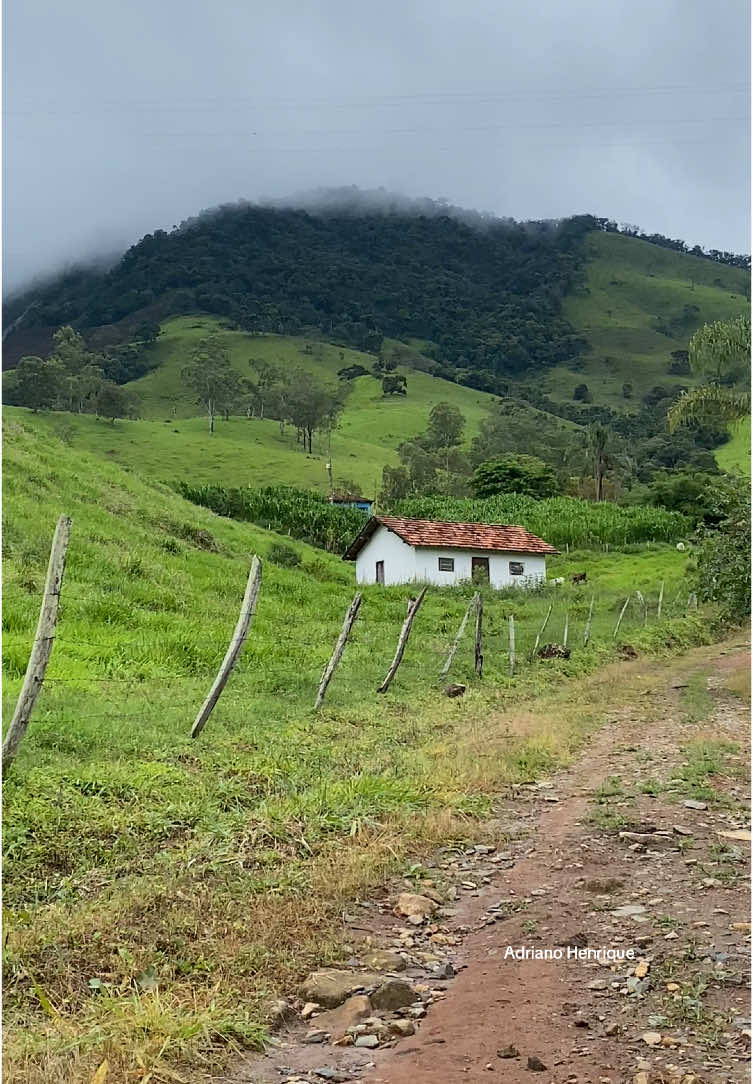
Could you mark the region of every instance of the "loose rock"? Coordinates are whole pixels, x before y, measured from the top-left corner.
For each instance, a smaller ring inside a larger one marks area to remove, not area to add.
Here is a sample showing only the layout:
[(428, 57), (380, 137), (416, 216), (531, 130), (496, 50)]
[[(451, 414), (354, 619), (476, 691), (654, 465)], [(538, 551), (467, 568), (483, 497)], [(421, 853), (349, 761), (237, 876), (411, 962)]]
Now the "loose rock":
[(630, 917), (639, 916), (645, 914), (647, 909), (644, 905), (638, 904), (626, 904), (612, 911), (611, 914), (615, 917)]
[(655, 1046), (660, 1045), (662, 1041), (662, 1037), (660, 1033), (654, 1031), (650, 1031), (643, 1034), (642, 1037), (643, 1042), (650, 1046)]
[(419, 923), (424, 921), (436, 908), (437, 904), (427, 896), (406, 892), (399, 895), (396, 903), (395, 912), (406, 917), (411, 921), (417, 919)]
[(547, 1067), (537, 1056), (529, 1056), (527, 1060), (527, 1069), (534, 1071), (546, 1071)]
[(405, 959), (398, 953), (380, 949), (374, 949), (364, 957), (364, 963), (370, 968), (380, 971), (388, 971), (399, 972), (405, 970), (406, 966)]
[(708, 808), (707, 803), (700, 801), (692, 799), (688, 799), (683, 802), (684, 807), (695, 810), (705, 810)]
[(379, 1039), (374, 1035), (361, 1035), (355, 1040), (354, 1047), (372, 1049), (379, 1046)]
[(404, 1019), (392, 1020), (389, 1025), (390, 1029), (393, 1033), (403, 1037), (409, 1036), (415, 1034), (415, 1026), (410, 1020)]
[(387, 1012), (411, 1005), (417, 999), (413, 988), (408, 982), (398, 979), (389, 979), (375, 990), (371, 998), (371, 1002), (376, 1009)]
[(353, 995), (337, 1008), (321, 1013), (316, 1019), (317, 1028), (325, 1031), (329, 1034), (331, 1042), (336, 1042), (343, 1038), (352, 1027), (366, 1019), (371, 1015), (372, 1008), (369, 998), (364, 995)]
[(315, 1002), (325, 1008), (335, 1008), (356, 992), (381, 981), (382, 976), (372, 973), (346, 971), (334, 969), (323, 969), (311, 973), (305, 981), (300, 990), (301, 996), (310, 1002)]

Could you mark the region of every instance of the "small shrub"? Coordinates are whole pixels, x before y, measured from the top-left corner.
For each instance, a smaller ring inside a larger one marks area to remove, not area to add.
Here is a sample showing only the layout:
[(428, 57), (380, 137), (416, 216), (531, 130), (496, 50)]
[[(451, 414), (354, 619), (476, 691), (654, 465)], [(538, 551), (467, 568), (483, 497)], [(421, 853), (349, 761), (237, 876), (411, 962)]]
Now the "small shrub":
[(269, 549), (267, 555), (267, 559), (272, 563), (281, 567), (298, 567), (301, 563), (301, 558), (299, 553), (292, 547), (283, 543), (274, 543)]

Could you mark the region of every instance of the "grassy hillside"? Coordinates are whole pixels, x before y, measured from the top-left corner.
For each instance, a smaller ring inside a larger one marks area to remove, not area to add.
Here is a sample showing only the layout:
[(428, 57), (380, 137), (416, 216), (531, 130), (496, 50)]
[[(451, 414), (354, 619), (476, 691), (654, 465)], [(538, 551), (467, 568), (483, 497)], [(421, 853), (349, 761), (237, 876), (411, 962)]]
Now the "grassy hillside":
[(719, 467), (726, 471), (736, 470), (746, 475), (750, 475), (751, 467), (751, 419), (747, 418), (735, 424), (730, 427), (731, 434), (729, 441), (717, 449), (715, 454)]
[[(673, 376), (667, 373), (671, 351), (687, 349), (689, 337), (704, 322), (731, 317), (747, 311), (750, 277), (745, 271), (695, 256), (674, 252), (642, 240), (616, 234), (593, 232), (586, 237), (586, 292), (568, 295), (563, 306), (566, 319), (590, 342), (592, 349), (577, 365), (556, 367), (537, 377), (537, 385), (555, 400), (571, 399), (576, 384), (587, 383), (597, 404), (605, 404), (617, 409), (631, 409), (655, 384), (670, 387), (692, 384), (690, 376)], [(621, 393), (623, 383), (633, 383), (633, 400), (626, 400)], [(698, 312), (685, 321), (682, 317), (685, 306), (697, 306)], [(668, 335), (656, 329), (660, 323), (673, 333)]]
[(61, 437), (70, 447), (94, 453), (147, 477), (169, 482), (179, 479), (235, 485), (285, 483), (328, 492), (327, 460), (330, 453), (335, 481), (354, 480), (372, 498), (380, 484), (383, 465), (397, 463), (397, 445), (425, 429), (431, 408), (444, 400), (460, 408), (466, 419), (466, 445), (472, 439), (495, 397), (410, 369), (403, 369), (408, 381), (408, 396), (383, 397), (380, 382), (369, 376), (349, 382), (349, 395), (339, 426), (329, 442), (323, 435), (315, 435), (312, 456), (305, 455), (296, 443), (295, 431), (288, 426), (281, 435), (278, 421), (235, 417), (217, 421), (214, 436), (208, 434), (206, 421), (180, 374), (196, 341), (213, 331), (221, 332), (234, 366), (242, 376), (251, 377), (249, 358), (261, 359), (289, 369), (300, 367), (335, 384), (337, 370), (351, 364), (373, 365), (374, 357), (328, 344), (281, 336), (259, 336), (224, 330), (218, 320), (193, 316), (168, 320), (154, 350), (160, 365), (133, 385), (141, 399), (142, 420), (107, 423), (90, 416), (57, 412), (34, 415), (16, 408), (6, 408), (8, 417), (23, 417), (26, 424)]
[[(366, 589), (362, 613), (321, 715), (311, 715), (316, 685), (354, 588), (351, 566), (296, 542), (301, 566), (281, 569), (265, 559), (278, 536), (195, 508), (169, 491), (42, 433), (37, 420), (18, 414), (5, 430), (4, 709), (8, 720), (30, 650), (52, 528), (62, 510), (73, 516), (73, 526), (58, 632), (47, 680), (21, 753), (4, 785), (6, 1054), (9, 1081), (86, 1081), (107, 1055), (113, 1082), (209, 1056), (218, 1064), (238, 1046), (259, 1042), (268, 998), (293, 983), (313, 962), (332, 958), (340, 909), (407, 855), (435, 840), (466, 835), (501, 780), (531, 778), (569, 756), (602, 715), (579, 681), (577, 698), (560, 691), (568, 675), (582, 675), (613, 656), (612, 628), (625, 594), (639, 587), (654, 612), (659, 581), (665, 580), (665, 617), (660, 626), (636, 603), (628, 609), (620, 638), (642, 649), (664, 651), (704, 636), (704, 621), (681, 615), (687, 558), (671, 547), (640, 548), (628, 555), (575, 553), (550, 562), (552, 576), (588, 569), (587, 587), (488, 597), (485, 609), (485, 677), (475, 681), (470, 639), (463, 642), (452, 677), (470, 685), (462, 702), (439, 696), (437, 672), (469, 598), (467, 589), (429, 592), (394, 686), (385, 698), (373, 692), (388, 666), (411, 588)], [(199, 742), (189, 741), (189, 727), (227, 645), (253, 551), (265, 557), (263, 588), (252, 632), (232, 679)], [(531, 665), (526, 658), (548, 604), (554, 605), (548, 638), (558, 639), (568, 609), (573, 656), (567, 662)], [(501, 708), (547, 690), (563, 698), (547, 712), (503, 714)], [(516, 614), (520, 673), (507, 676), (506, 631), (510, 612)], [(580, 647), (591, 592), (596, 596), (593, 645)]]

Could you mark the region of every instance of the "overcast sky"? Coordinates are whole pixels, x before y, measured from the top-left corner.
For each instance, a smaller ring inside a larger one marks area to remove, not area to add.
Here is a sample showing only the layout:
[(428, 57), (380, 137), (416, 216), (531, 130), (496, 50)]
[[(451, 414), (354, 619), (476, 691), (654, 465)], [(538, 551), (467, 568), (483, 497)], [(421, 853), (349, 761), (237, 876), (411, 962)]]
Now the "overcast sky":
[(749, 0), (430, 0), (120, 0), (6, 0), (4, 7), (4, 254), (5, 292), (68, 261), (123, 248), (154, 228), (167, 228), (201, 209), (240, 198), (279, 197), (316, 186), (380, 187), (524, 219), (593, 212), (710, 247), (749, 252)]

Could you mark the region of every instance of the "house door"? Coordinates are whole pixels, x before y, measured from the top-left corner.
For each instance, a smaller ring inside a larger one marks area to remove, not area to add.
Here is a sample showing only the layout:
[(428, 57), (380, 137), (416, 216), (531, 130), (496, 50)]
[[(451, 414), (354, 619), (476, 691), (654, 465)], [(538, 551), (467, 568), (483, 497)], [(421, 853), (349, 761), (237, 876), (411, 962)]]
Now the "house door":
[(477, 557), (473, 556), (471, 563), (472, 581), (477, 584), (489, 584), (490, 580), (489, 561), (489, 557)]
[(384, 585), (384, 561), (376, 561), (376, 583), (379, 584)]

